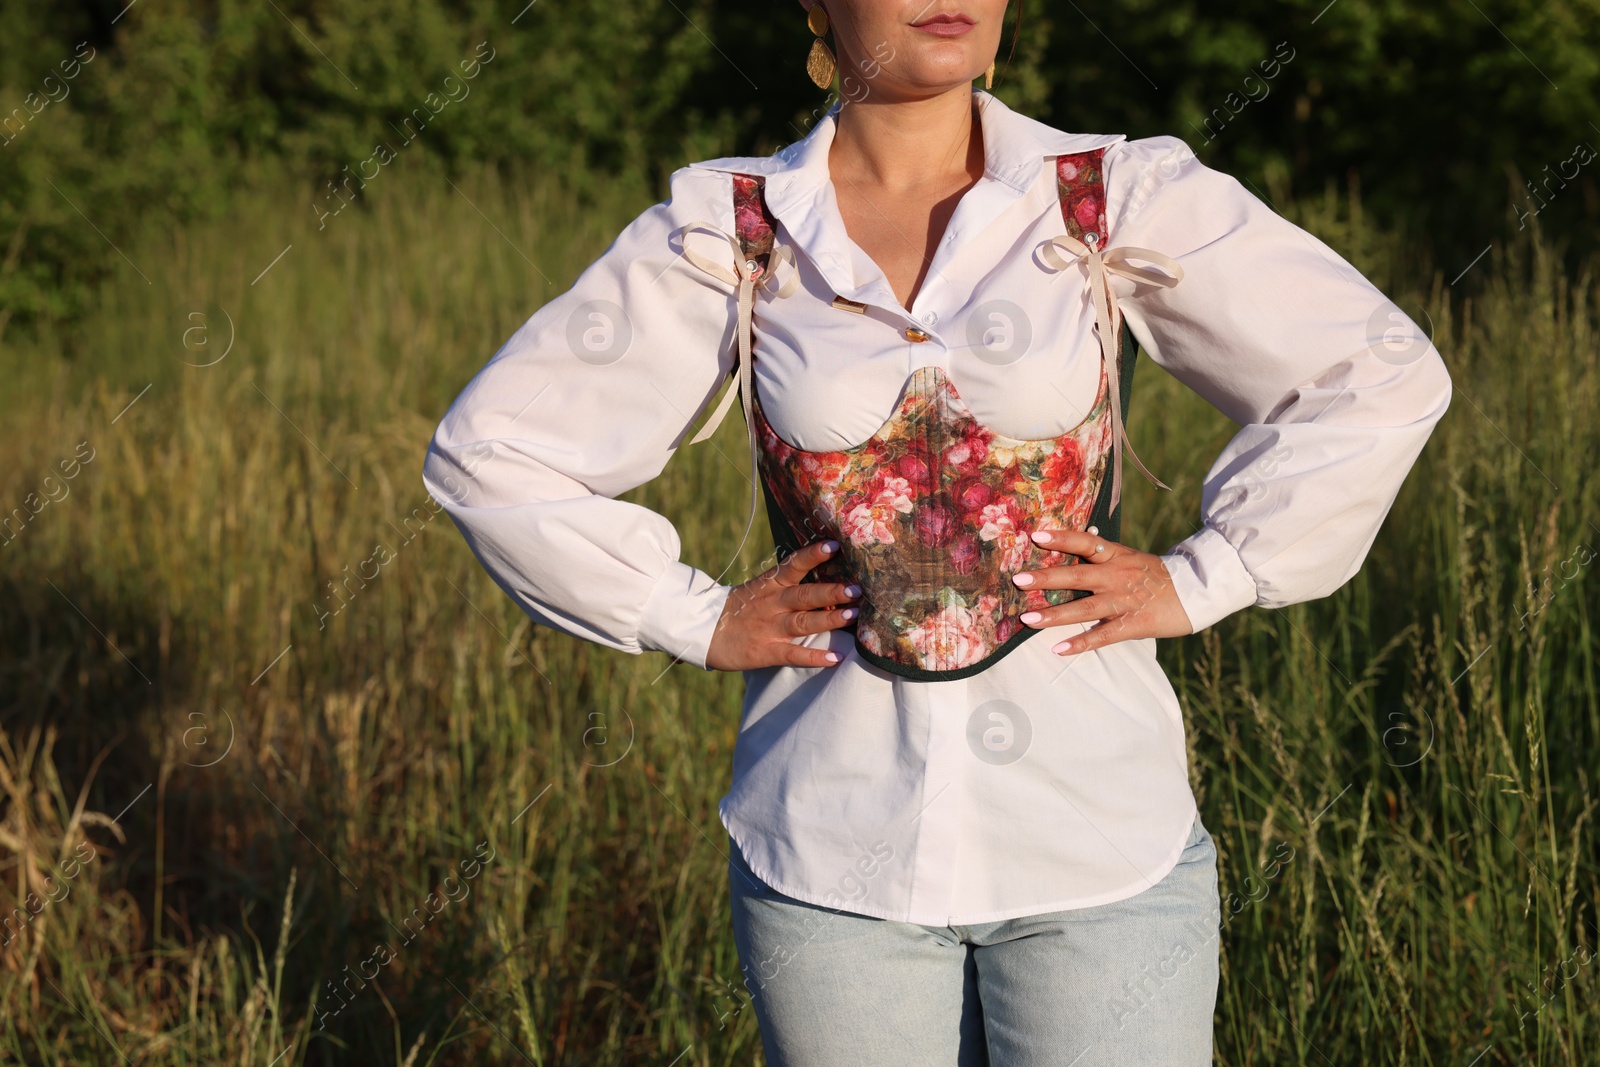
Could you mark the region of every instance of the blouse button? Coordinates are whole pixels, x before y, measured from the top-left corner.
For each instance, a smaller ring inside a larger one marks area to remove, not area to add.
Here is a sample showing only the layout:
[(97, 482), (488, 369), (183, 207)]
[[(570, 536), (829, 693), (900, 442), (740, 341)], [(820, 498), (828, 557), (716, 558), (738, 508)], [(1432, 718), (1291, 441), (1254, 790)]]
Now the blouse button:
[(908, 341), (915, 343), (921, 343), (927, 341), (931, 335), (915, 327), (907, 327), (904, 331), (904, 335)]

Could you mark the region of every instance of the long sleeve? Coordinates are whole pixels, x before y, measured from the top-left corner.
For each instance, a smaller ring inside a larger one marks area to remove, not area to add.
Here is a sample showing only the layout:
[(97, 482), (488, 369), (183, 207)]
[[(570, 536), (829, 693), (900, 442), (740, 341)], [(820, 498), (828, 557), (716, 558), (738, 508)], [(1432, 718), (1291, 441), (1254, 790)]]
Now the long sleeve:
[[(735, 305), (731, 291), (685, 261), (673, 230), (701, 220), (733, 232), (733, 204), (727, 176), (684, 168), (672, 174), (670, 199), (641, 213), (567, 291), (535, 312), (466, 387), (442, 419), (424, 460), (424, 483), (453, 519), (487, 572), (534, 620), (553, 628), (629, 653), (662, 650), (702, 667), (729, 588), (681, 560), (678, 532), (664, 516), (614, 497), (658, 475), (732, 367)], [(704, 256), (731, 263), (732, 247), (700, 232), (687, 238)]]
[(1415, 459), (1448, 405), (1452, 387), (1444, 363), (1426, 335), (1368, 280), (1318, 238), (1283, 219), (1231, 177), (1203, 166), (1180, 139), (1160, 137), (1120, 144), (1107, 153), (1109, 244), (1145, 247), (1172, 256), (1184, 269), (1181, 283), (1168, 290), (1119, 277), (1113, 281), (1126, 321), (1151, 358), (1241, 427), (1210, 468), (1202, 490), (1202, 527), (1162, 557), (1197, 631), (1248, 605), (1278, 607), (1330, 594), (1357, 572)]

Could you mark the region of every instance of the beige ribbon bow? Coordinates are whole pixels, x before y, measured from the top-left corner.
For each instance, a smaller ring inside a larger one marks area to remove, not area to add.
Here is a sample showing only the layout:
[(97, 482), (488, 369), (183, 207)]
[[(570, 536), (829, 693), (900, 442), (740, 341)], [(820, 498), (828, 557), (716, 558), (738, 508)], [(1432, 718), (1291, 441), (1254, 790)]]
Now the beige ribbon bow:
[[(750, 507), (745, 529), (734, 555), (736, 561), (753, 525), (759, 494), (758, 446), (753, 417), (753, 309), (755, 288), (759, 285), (779, 297), (788, 297), (798, 285), (798, 272), (792, 268), (786, 280), (774, 287), (778, 264), (787, 262), (794, 269), (794, 256), (791, 247), (775, 245), (764, 270), (754, 259), (747, 259), (737, 238), (709, 222), (698, 221), (684, 224), (670, 235), (679, 240), (686, 260), (713, 278), (736, 287), (738, 309), (736, 383), (728, 389), (702, 429), (689, 443), (697, 443), (710, 439), (728, 413), (736, 396), (740, 398), (749, 436), (752, 481)], [(688, 233), (697, 230), (711, 233), (726, 239), (733, 251), (733, 270), (691, 249), (686, 239)]]
[[(1167, 288), (1177, 285), (1184, 275), (1181, 266), (1172, 258), (1149, 249), (1127, 246), (1100, 249), (1096, 235), (1089, 233), (1084, 235), (1087, 244), (1067, 235), (1056, 236), (1040, 245), (1040, 257), (1054, 269), (1064, 272), (1070, 264), (1058, 250), (1064, 250), (1081, 260), (1087, 268), (1101, 347), (1106, 369), (1113, 431), (1113, 480), (1111, 508), (1114, 512), (1120, 503), (1122, 454), (1124, 450), (1140, 472), (1160, 488), (1171, 489), (1150, 472), (1138, 458), (1127, 437), (1122, 419), (1120, 380), (1120, 331), (1123, 318), (1106, 275), (1114, 274)], [(1167, 274), (1133, 265), (1130, 261), (1135, 259), (1159, 265)]]

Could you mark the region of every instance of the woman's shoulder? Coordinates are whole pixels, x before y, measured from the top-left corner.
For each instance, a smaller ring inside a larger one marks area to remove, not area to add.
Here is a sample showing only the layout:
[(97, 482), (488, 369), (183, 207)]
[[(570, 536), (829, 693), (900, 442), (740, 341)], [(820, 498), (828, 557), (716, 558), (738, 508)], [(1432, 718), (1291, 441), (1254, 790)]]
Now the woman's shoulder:
[(1104, 178), (1113, 233), (1120, 231), (1136, 216), (1143, 216), (1146, 223), (1189, 227), (1200, 215), (1214, 220), (1235, 219), (1254, 198), (1235, 177), (1205, 164), (1186, 140), (1169, 134), (1126, 140), (1108, 149), (1104, 161)]
[(670, 216), (690, 216), (715, 222), (720, 225), (731, 225), (735, 207), (733, 179), (737, 174), (763, 178), (786, 169), (787, 162), (780, 152), (770, 156), (730, 156), (691, 162), (677, 168), (669, 176), (669, 197), (658, 207), (666, 209)]
[(1108, 148), (1106, 154), (1107, 169), (1120, 169), (1126, 172), (1144, 172), (1152, 168), (1165, 168), (1170, 172), (1199, 162), (1198, 156), (1184, 139), (1173, 135), (1161, 134), (1139, 138), (1125, 138)]
[(985, 130), (998, 136), (1007, 148), (1003, 154), (1015, 157), (1036, 152), (1046, 157), (1084, 156), (1097, 160), (1109, 202), (1114, 205), (1132, 200), (1142, 201), (1158, 194), (1162, 187), (1188, 172), (1205, 169), (1192, 149), (1181, 137), (1165, 134), (1135, 137), (1123, 132), (1091, 132), (1059, 128), (1001, 105), (985, 113)]
[[(1118, 223), (1152, 205), (1170, 207), (1175, 199), (1174, 190), (1195, 184), (1187, 179), (1202, 173), (1213, 175), (1183, 138), (1167, 134), (1133, 137), (1121, 132), (1093, 133), (1058, 128), (1014, 111), (1001, 111), (993, 129), (1012, 146), (1010, 156), (1035, 153), (1058, 161), (1073, 160), (1077, 165), (1070, 171), (1054, 167), (1064, 183), (1069, 172), (1075, 182), (1103, 186), (1110, 233), (1117, 234), (1122, 228)], [(1159, 215), (1176, 215), (1182, 212), (1162, 210)], [(1069, 195), (1065, 184), (1061, 193)]]
[(692, 223), (709, 223), (726, 229), (732, 226), (734, 203), (731, 175), (741, 172), (739, 165), (745, 161), (731, 157), (722, 159), (691, 163), (679, 167), (668, 174), (666, 197), (642, 210), (626, 229), (625, 234), (656, 239)]

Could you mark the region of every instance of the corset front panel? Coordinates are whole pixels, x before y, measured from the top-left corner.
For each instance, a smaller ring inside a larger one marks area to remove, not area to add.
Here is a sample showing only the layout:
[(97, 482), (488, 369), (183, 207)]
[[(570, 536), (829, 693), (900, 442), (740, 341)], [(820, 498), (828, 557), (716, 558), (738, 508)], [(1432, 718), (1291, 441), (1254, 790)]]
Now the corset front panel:
[(754, 403), (760, 469), (775, 527), (786, 526), (792, 548), (827, 538), (839, 541), (842, 552), (816, 572), (819, 580), (853, 580), (863, 588), (855, 637), (864, 656), (897, 673), (950, 675), (980, 669), (1023, 632), (1020, 614), (1074, 599), (1072, 590), (1018, 589), (1011, 576), (1026, 570), (1078, 563), (1078, 557), (1039, 548), (1028, 536), (1039, 529), (1083, 529), (1091, 520), (1105, 479), (1113, 441), (1108, 380), (1103, 368), (1096, 400), (1082, 422), (1061, 436), (1021, 441), (992, 432), (975, 420), (942, 367), (926, 366), (910, 375), (894, 411), (872, 439), (843, 451), (802, 451), (783, 441)]

